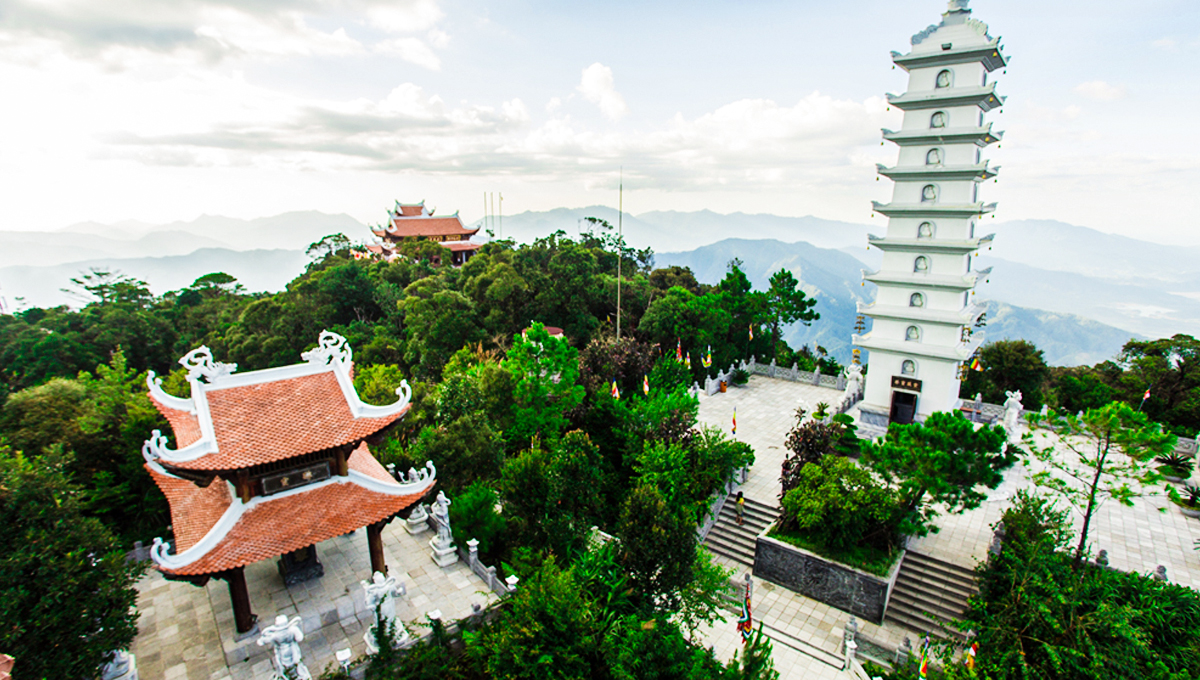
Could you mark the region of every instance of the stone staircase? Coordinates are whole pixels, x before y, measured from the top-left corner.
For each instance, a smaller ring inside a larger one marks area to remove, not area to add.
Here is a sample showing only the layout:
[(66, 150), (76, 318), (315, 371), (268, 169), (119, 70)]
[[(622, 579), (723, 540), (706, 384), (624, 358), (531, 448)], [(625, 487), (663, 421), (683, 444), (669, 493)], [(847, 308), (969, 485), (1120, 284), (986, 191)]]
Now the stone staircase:
[(755, 551), (755, 537), (778, 518), (779, 509), (745, 497), (744, 523), (740, 526), (736, 522), (735, 497), (731, 495), (724, 504), (717, 521), (705, 539), (704, 544), (713, 553), (747, 566), (753, 566)]
[(978, 593), (974, 572), (966, 568), (908, 550), (905, 555), (885, 613), (885, 620), (923, 634), (928, 633), (934, 637), (963, 639), (964, 634), (950, 625), (951, 621), (962, 616), (966, 609), (968, 598)]

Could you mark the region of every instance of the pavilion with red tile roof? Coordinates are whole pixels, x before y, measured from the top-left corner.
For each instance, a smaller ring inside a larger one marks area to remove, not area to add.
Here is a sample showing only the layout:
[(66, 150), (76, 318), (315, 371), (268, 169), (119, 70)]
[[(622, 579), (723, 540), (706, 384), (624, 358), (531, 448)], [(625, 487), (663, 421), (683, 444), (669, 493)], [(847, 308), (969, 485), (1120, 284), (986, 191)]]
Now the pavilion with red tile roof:
[(386, 227), (372, 228), (372, 232), (381, 242), (367, 248), (372, 254), (377, 250), (387, 258), (394, 257), (396, 245), (404, 241), (427, 240), (439, 243), (450, 251), (452, 266), (462, 266), (482, 245), (470, 240), (480, 229), (469, 229), (464, 226), (457, 212), (449, 216), (437, 217), (425, 207), (424, 201), (416, 204), (403, 204), (397, 201), (394, 208), (388, 214), (388, 223)]
[(238, 634), (249, 632), (254, 625), (244, 573), (247, 564), (278, 557), (285, 582), (323, 574), (315, 544), (366, 526), (373, 571), (386, 572), (381, 531), (392, 518), (411, 509), (433, 490), (437, 475), (432, 463), (399, 479), (375, 460), (366, 443), (406, 415), (412, 393), (406, 381), (397, 390), (398, 402), (383, 407), (361, 402), (352, 384), (352, 352), (343, 337), (327, 331), (320, 335), (318, 347), (302, 355), (305, 363), (236, 374), (236, 365), (215, 362), (207, 347), (196, 348), (179, 361), (188, 371), (189, 399), (167, 394), (152, 371), (147, 378), (151, 400), (171, 425), (177, 449), (169, 449), (167, 437), (156, 429), (143, 448), (146, 469), (169, 501), (174, 537), (173, 545), (156, 538), (151, 553), (156, 567), (167, 577), (203, 585), (211, 577), (228, 581)]

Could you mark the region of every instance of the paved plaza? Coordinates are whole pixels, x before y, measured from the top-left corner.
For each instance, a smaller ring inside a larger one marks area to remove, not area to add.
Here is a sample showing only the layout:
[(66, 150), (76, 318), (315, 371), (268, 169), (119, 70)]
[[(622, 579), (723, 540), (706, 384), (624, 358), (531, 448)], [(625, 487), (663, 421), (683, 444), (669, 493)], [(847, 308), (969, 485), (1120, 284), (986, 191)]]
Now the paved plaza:
[[(787, 453), (782, 443), (794, 423), (794, 410), (802, 405), (811, 412), (819, 402), (834, 403), (841, 394), (836, 390), (752, 375), (747, 386), (700, 398), (699, 420), (729, 433), (735, 408), (738, 427), (736, 438), (753, 446), (757, 458), (742, 489), (748, 498), (778, 507), (780, 466)], [(1192, 541), (1200, 536), (1200, 520), (1186, 518), (1164, 498), (1139, 499), (1131, 509), (1112, 502), (1104, 504), (1092, 522), (1092, 550), (1106, 549), (1112, 567), (1148, 574), (1158, 565), (1165, 565), (1171, 581), (1200, 590), (1200, 554), (1193, 550)], [(980, 508), (966, 513), (939, 517), (940, 533), (911, 541), (908, 548), (971, 569), (985, 557), (992, 538), (991, 525), (998, 521), (1014, 492), (1029, 485), (1028, 471), (1019, 464), (1007, 473), (1003, 482)], [(840, 654), (843, 629), (851, 615), (755, 578), (754, 618), (822, 650)], [(776, 643), (776, 666), (784, 678), (842, 677), (826, 663)], [(859, 620), (861, 638), (892, 648), (898, 647), (906, 636), (916, 640), (916, 634), (893, 624), (881, 626)], [(705, 633), (705, 644), (710, 645), (725, 659), (741, 646), (732, 618)], [(737, 569), (740, 580), (748, 568), (717, 557), (718, 562)]]
[[(271, 677), (270, 647), (257, 647), (257, 634), (236, 642), (231, 602), (225, 581), (211, 580), (204, 588), (165, 579), (152, 569), (138, 583), (139, 632), (133, 646), (141, 676), (147, 680), (247, 680)], [(356, 660), (364, 654), (364, 635), (374, 616), (366, 606), (360, 581), (371, 577), (366, 530), (318, 543), (318, 554), (326, 573), (321, 577), (286, 588), (273, 559), (246, 566), (246, 577), (253, 610), (258, 616), (260, 629), (272, 623), (276, 615), (301, 616), (305, 639), (301, 644), (306, 664), (315, 677), (335, 663), (334, 652), (350, 647)], [(486, 607), (497, 598), (462, 561), (444, 569), (432, 562), (428, 541), (432, 534), (408, 535), (401, 521), (392, 522), (383, 532), (384, 552), (389, 570), (408, 590), (397, 602), (397, 619), (408, 622), (416, 635), (424, 632), (410, 624), (423, 621), (426, 613), (438, 609), (446, 622), (463, 618), (472, 612), (472, 602)]]

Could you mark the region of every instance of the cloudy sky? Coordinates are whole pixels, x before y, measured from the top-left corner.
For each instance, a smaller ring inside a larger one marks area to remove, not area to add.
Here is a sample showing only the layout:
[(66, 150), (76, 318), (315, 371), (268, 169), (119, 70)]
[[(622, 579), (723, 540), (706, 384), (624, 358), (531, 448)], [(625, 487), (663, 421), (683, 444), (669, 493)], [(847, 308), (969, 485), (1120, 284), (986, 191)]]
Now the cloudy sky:
[[(616, 202), (617, 169), (624, 167), (626, 210), (697, 210), (766, 212), (868, 222), (870, 200), (889, 197), (888, 181), (876, 181), (874, 163), (894, 161), (895, 148), (880, 144), (879, 128), (899, 126), (898, 112), (886, 110), (882, 94), (905, 89), (904, 71), (891, 69), (889, 50), (907, 51), (911, 35), (939, 19), (945, 0), (743, 0), (611, 0), (593, 3), (522, 0), (0, 0), (0, 229), (50, 229), (81, 220), (162, 222), (213, 213), (248, 218), (311, 208), (378, 222), (393, 199), (418, 200), (473, 220), (482, 215), (483, 191), (503, 192), (505, 213)], [(1004, 170), (983, 196), (1000, 202), (999, 219), (1051, 218), (1160, 242), (1200, 244), (1200, 161), (1189, 132), (1200, 103), (1200, 4), (1193, 1), (974, 0), (975, 17), (989, 23), (1013, 59), (999, 86), (1010, 102), (993, 119), (1007, 132), (1004, 144), (988, 153)]]

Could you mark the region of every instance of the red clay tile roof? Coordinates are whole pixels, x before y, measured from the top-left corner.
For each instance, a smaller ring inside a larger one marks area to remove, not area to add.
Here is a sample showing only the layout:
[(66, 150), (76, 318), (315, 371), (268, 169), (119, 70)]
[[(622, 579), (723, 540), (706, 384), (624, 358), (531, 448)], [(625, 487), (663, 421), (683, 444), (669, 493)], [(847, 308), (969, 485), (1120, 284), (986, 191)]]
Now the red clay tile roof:
[(418, 216), (424, 214), (424, 204), (408, 205), (400, 205), (400, 211), (402, 216)]
[(176, 569), (158, 568), (173, 574), (184, 575), (210, 574), (271, 558), (309, 546), (387, 518), (417, 502), (436, 482), (432, 480), (421, 492), (409, 495), (390, 495), (369, 490), (353, 482), (327, 483), (264, 501), (247, 510), (221, 541), (196, 561)]
[(468, 229), (464, 227), (459, 217), (423, 217), (408, 219), (401, 217), (393, 218), (394, 231), (387, 231), (379, 235), (394, 238), (426, 236), (455, 235), (473, 235), (478, 232), (480, 228)]
[(199, 440), (202, 434), (197, 416), (189, 412), (170, 408), (151, 398), (150, 400), (154, 405), (166, 418), (171, 426), (176, 439), (176, 448), (183, 448)]
[(355, 449), (347, 461), (349, 469), (354, 470), (372, 478), (391, 483), (396, 483), (396, 479), (374, 458), (365, 442)]
[(232, 501), (227, 483), (217, 477), (206, 488), (202, 488), (190, 481), (162, 474), (150, 465), (145, 465), (147, 470), (168, 500), (176, 543), (176, 552), (185, 551), (200, 541), (225, 513)]
[(165, 462), (172, 467), (193, 470), (232, 470), (283, 460), (361, 440), (383, 429), (406, 414), (408, 408), (393, 416), (355, 418), (333, 372), (323, 373), (256, 384), (207, 390), (206, 394), (218, 451), (187, 462)]

